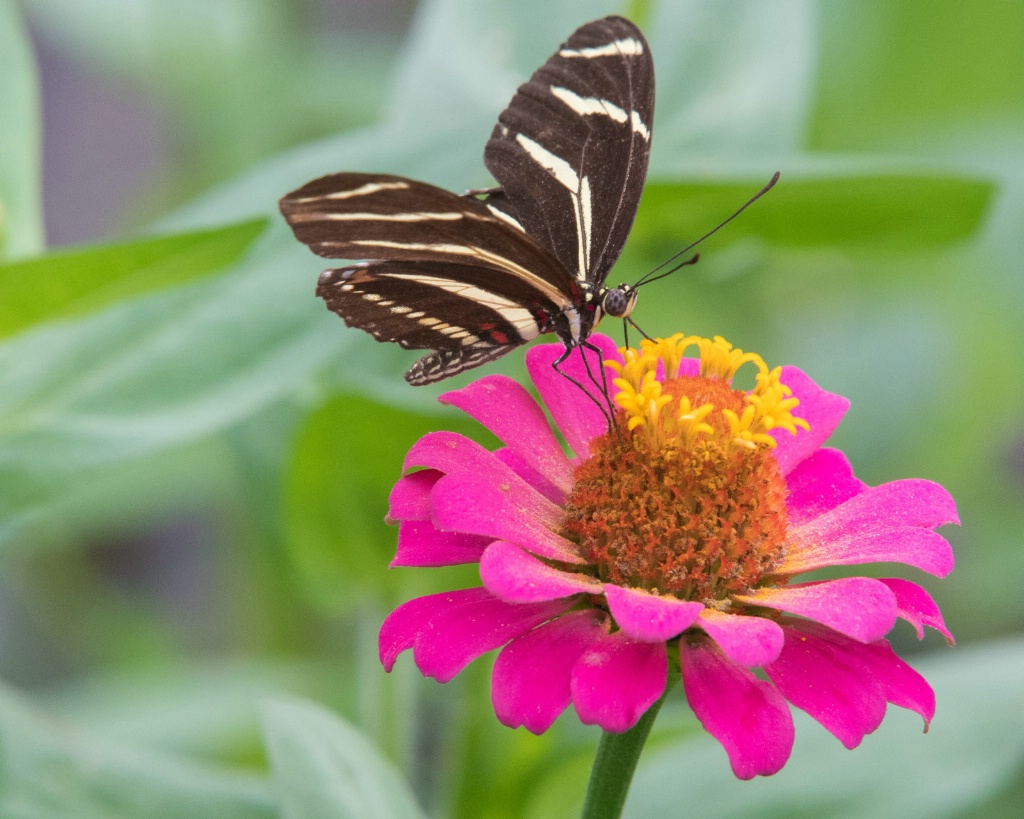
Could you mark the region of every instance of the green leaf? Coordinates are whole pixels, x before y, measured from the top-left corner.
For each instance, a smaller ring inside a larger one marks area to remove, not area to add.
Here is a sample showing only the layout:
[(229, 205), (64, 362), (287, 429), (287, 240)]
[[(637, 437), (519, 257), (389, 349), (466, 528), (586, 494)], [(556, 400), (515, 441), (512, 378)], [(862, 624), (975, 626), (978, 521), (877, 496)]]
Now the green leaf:
[(0, 120), (0, 258), (25, 255), (39, 251), (43, 244), (40, 168), (40, 149), (41, 135), (37, 77), (33, 55), (26, 30), (13, 0), (0, 0)]
[(136, 746), (119, 744), (83, 732), (74, 727), (36, 713), (9, 690), (0, 688), (0, 815), (8, 819), (179, 819), (186, 816), (194, 819), (270, 819), (279, 815), (276, 803), (266, 782), (256, 777), (201, 764)]
[(390, 490), (401, 474), (405, 452), (421, 436), (437, 428), (459, 431), (492, 445), (493, 440), (480, 426), (460, 415), (439, 418), (416, 414), (358, 397), (336, 397), (311, 414), (297, 438), (285, 482), (285, 525), (289, 550), (306, 593), (321, 606), (331, 610), (357, 605), (367, 595), (381, 596), (382, 589), (396, 581), (386, 570), (394, 552), (398, 529), (385, 524)]
[(894, 151), (921, 156), (936, 150), (954, 153), (973, 163), (1005, 145), (1018, 157), (1024, 123), (1024, 100), (1018, 80), (1024, 73), (1024, 5), (993, 2), (966, 5), (952, 0), (901, 0), (897, 2), (820, 3), (820, 63), (815, 103), (809, 125), (810, 142), (817, 150), (848, 151)]
[(404, 453), (418, 437), (431, 429), (428, 420), (358, 398), (337, 398), (313, 413), (299, 434), (285, 482), (285, 524), (289, 551), (306, 593), (321, 606), (331, 609), (358, 604), (365, 594), (379, 594), (394, 547), (396, 529), (385, 524), (389, 490), (400, 475)]
[[(317, 262), (307, 259), (308, 275), (294, 275), (287, 256), (299, 254), (300, 248), (288, 247), (292, 254), (270, 252), (263, 241), (244, 264), (223, 275), (209, 277), (185, 287), (166, 289), (77, 319), (36, 327), (0, 342), (0, 371), (5, 373), (0, 406), (0, 519), (28, 515), (72, 484), (104, 468), (203, 438), (300, 392), (331, 355), (352, 340), (311, 293)], [(15, 535), (26, 521), (8, 520), (6, 533), (0, 526), (0, 539)]]
[(266, 227), (266, 219), (257, 219), (230, 226), (184, 234), (143, 239), (120, 244), (57, 252), (43, 257), (0, 266), (0, 338), (16, 334), (37, 323), (93, 312), (115, 303), (175, 285), (184, 285), (223, 269), (236, 261)]
[(928, 819), (956, 815), (984, 801), (1018, 777), (1024, 765), (1024, 641), (1006, 641), (960, 649), (913, 663), (936, 691), (938, 709), (929, 732), (923, 735), (919, 716), (891, 706), (881, 728), (850, 752), (815, 722), (796, 712), (797, 733), (793, 756), (781, 773), (744, 783), (734, 779), (722, 748), (708, 736), (656, 749), (641, 762), (623, 816), (632, 819), (676, 813), (680, 799), (701, 806), (701, 814), (710, 817), (841, 817), (846, 818), (888, 816)]
[[(961, 176), (913, 175), (835, 176), (824, 178), (789, 177), (784, 172), (775, 188), (733, 222), (714, 240), (720, 244), (752, 235), (772, 244), (798, 246), (829, 245), (870, 245), (873, 252), (937, 246), (965, 240), (981, 227), (996, 187), (990, 182)], [(665, 242), (674, 240), (680, 247), (707, 232), (746, 201), (767, 179), (760, 182), (701, 184), (652, 182), (647, 185), (630, 243), (650, 242), (669, 249)]]
[(315, 704), (282, 700), (268, 703), (264, 708), (264, 730), (271, 769), (281, 797), (283, 814), (286, 819), (416, 819), (424, 816), (404, 781), (392, 765), (382, 759), (361, 733), (329, 711)]

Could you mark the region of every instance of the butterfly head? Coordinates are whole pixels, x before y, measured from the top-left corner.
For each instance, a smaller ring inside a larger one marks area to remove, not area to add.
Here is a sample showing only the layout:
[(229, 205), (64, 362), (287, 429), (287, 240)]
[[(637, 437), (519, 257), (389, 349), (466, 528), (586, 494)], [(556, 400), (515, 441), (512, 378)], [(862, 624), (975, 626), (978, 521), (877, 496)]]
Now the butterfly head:
[(626, 318), (634, 309), (638, 295), (634, 287), (628, 284), (621, 284), (614, 288), (605, 289), (601, 297), (601, 309), (604, 314), (614, 318)]

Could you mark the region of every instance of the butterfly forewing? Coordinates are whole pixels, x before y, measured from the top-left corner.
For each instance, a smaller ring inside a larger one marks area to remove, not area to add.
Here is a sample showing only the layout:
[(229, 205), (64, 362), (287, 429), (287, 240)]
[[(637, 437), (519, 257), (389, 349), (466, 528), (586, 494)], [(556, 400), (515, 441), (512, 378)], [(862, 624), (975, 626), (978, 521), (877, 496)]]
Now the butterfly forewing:
[(571, 278), (540, 244), (512, 224), (510, 217), (471, 197), (459, 196), (431, 185), (397, 176), (341, 172), (315, 180), (282, 198), (281, 208), (298, 238), (319, 255), (330, 258), (375, 259), (440, 262), (484, 267), (513, 277), (523, 288), (540, 290), (553, 302), (568, 303), (574, 286)]
[(485, 149), (485, 163), (501, 186), (511, 205), (507, 209), (577, 277), (600, 286), (622, 250), (636, 213), (647, 171), (654, 103), (654, 71), (647, 43), (637, 28), (624, 18), (610, 17), (584, 25), (519, 90), (502, 114)]

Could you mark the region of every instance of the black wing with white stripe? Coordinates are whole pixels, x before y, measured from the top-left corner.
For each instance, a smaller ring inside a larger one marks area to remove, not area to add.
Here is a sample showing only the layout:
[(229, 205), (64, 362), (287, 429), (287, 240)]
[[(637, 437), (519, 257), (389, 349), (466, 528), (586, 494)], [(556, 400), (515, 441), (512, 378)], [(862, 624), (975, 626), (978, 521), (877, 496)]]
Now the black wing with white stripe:
[(316, 293), (349, 325), (369, 332), (376, 340), (394, 342), (407, 349), (426, 349), (435, 351), (421, 359), (406, 373), (406, 380), (415, 385), (430, 383), (498, 358), (541, 333), (551, 331), (547, 326), (552, 307), (536, 303), (531, 309), (512, 299), (485, 288), (492, 271), (483, 268), (432, 262), (386, 262), (380, 261), (325, 271), (320, 278)]
[(323, 257), (366, 261), (324, 272), (316, 292), (347, 324), (407, 348), (433, 350), (405, 374), (411, 384), (430, 383), (494, 359), (541, 334), (556, 332), (568, 349), (584, 344), (603, 313), (623, 317), (632, 309), (636, 294), (625, 285), (609, 292), (602, 283), (621, 250), (635, 216), (646, 173), (653, 108), (653, 70), (646, 43), (637, 28), (623, 18), (611, 17), (582, 26), (517, 93), (503, 114), (485, 150), (485, 162), (501, 186), (483, 197), (461, 196), (404, 177), (344, 172), (316, 179), (281, 199), (281, 210), (298, 238)]
[(647, 43), (637, 27), (622, 17), (608, 17), (583, 26), (521, 87), (501, 116), (485, 149), (484, 162), (498, 182), (525, 230), (544, 244), (577, 277), (600, 287), (622, 250), (635, 217), (647, 173), (654, 105), (654, 69)]
[(472, 197), (460, 196), (428, 184), (397, 176), (359, 173), (338, 173), (314, 180), (281, 199), (281, 209), (298, 238), (316, 253), (329, 258), (384, 259), (395, 261), (423, 261), (482, 266), (512, 277), (512, 281), (500, 285), (507, 289), (539, 290), (561, 306), (570, 304), (580, 293), (574, 281), (545, 248), (515, 225), (510, 216)]
[(346, 173), (316, 179), (282, 199), (281, 208), (298, 238), (318, 254), (332, 258), (368, 258), (373, 260), (323, 272), (316, 292), (348, 325), (370, 332), (377, 340), (395, 342), (406, 348), (435, 350), (438, 354), (422, 358), (405, 376), (413, 384), (429, 383), (497, 358), (540, 334), (554, 331), (562, 313), (581, 298), (578, 285), (548, 252), (501, 213), (474, 198), (462, 197), (433, 186), (396, 176)]

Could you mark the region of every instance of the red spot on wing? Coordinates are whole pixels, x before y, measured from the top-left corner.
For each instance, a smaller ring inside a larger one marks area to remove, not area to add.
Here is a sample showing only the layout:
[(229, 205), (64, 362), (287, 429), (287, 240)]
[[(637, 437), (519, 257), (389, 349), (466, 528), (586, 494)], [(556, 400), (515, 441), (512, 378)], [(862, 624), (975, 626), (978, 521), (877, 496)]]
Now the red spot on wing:
[(485, 335), (497, 344), (505, 344), (509, 343), (509, 338), (506, 333), (496, 329), (496, 324), (492, 322), (489, 322), (478, 325), (477, 330), (477, 335)]

